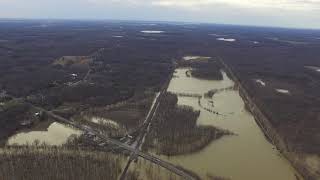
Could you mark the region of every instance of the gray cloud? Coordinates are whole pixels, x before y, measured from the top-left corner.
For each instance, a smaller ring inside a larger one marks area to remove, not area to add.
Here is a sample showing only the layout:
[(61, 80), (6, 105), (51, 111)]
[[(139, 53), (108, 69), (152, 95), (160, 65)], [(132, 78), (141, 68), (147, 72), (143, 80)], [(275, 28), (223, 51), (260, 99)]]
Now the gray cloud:
[(89, 2), (99, 4), (113, 4), (111, 3), (125, 4), (146, 5), (150, 5), (168, 7), (176, 7), (190, 9), (194, 9), (200, 7), (207, 6), (224, 5), (245, 8), (253, 8), (251, 7), (260, 8), (272, 8), (276, 9), (297, 10), (320, 10), (320, 0), (86, 0)]
[(233, 24), (240, 24), (259, 25), (274, 26), (303, 27), (320, 28), (320, 0), (0, 0), (0, 17), (48, 18), (69, 18), (116, 19), (160, 20), (179, 21), (184, 21), (207, 22)]

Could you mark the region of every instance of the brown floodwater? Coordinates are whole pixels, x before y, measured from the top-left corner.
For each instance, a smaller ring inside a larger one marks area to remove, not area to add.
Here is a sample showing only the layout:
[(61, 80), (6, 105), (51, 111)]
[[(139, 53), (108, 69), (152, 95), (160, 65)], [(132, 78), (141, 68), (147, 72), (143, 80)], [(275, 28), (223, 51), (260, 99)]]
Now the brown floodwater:
[(132, 162), (129, 168), (129, 171), (138, 173), (138, 179), (141, 180), (183, 180), (183, 178), (167, 170), (162, 167), (150, 162), (151, 161), (147, 161), (141, 158), (138, 158), (137, 161)]
[[(217, 115), (209, 112), (199, 106), (197, 98), (187, 97), (179, 97), (178, 104), (191, 106), (195, 109), (200, 111), (200, 115), (197, 121), (198, 125), (206, 125), (213, 126), (228, 130), (238, 134), (233, 136), (225, 136), (211, 143), (201, 151), (191, 154), (168, 157), (162, 157), (175, 164), (180, 165), (195, 172), (203, 179), (208, 179), (207, 174), (225, 177), (234, 180), (296, 180), (296, 172), (289, 162), (285, 159), (273, 145), (267, 141), (262, 131), (256, 123), (252, 114), (245, 110), (244, 103), (237, 90), (226, 90), (216, 94), (210, 99), (201, 98), (201, 105), (218, 112), (223, 115)], [(187, 93), (202, 94), (210, 90), (229, 87), (235, 84), (223, 71), (223, 81), (202, 80), (191, 77), (187, 77), (185, 73), (188, 69), (184, 68), (178, 68), (175, 73), (175, 78), (172, 79), (168, 88), (168, 91), (180, 93)], [(212, 105), (209, 101), (213, 101), (214, 107)]]
[(36, 141), (37, 140), (40, 144), (45, 143), (49, 145), (54, 145), (58, 146), (63, 144), (67, 142), (68, 138), (73, 135), (80, 135), (81, 131), (72, 128), (56, 122), (52, 122), (46, 130), (31, 130), (27, 132), (20, 132), (13, 136), (8, 139), (7, 144), (10, 145), (30, 145)]

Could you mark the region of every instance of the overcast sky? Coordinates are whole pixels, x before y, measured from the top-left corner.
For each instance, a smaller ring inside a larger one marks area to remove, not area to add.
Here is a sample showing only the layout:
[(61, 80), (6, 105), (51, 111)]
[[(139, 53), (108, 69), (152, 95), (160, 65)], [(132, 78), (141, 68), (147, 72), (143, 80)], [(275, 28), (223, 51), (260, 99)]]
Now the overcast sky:
[(274, 26), (304, 28), (316, 28), (320, 29), (320, 0), (0, 0), (0, 18), (35, 18), (74, 19), (107, 19), (130, 20), (147, 20), (176, 21), (199, 22), (252, 25), (265, 26)]

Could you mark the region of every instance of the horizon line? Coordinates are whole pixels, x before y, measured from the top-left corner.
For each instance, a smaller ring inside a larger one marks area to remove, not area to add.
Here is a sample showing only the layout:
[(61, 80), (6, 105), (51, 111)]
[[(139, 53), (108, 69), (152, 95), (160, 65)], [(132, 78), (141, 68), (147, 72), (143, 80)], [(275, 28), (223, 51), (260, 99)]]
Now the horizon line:
[(11, 21), (33, 21), (31, 20), (38, 21), (77, 21), (98, 22), (109, 21), (118, 22), (150, 22), (164, 24), (196, 24), (201, 25), (232, 26), (244, 27), (259, 28), (264, 28), (279, 29), (300, 30), (320, 31), (320, 28), (315, 28), (307, 27), (309, 28), (297, 27), (281, 26), (263, 25), (243, 24), (222, 23), (208, 22), (185, 21), (181, 21), (161, 20), (142, 20), (136, 19), (138, 20), (128, 19), (117, 19), (97, 18), (9, 18), (4, 18), (0, 17), (0, 24), (2, 20)]

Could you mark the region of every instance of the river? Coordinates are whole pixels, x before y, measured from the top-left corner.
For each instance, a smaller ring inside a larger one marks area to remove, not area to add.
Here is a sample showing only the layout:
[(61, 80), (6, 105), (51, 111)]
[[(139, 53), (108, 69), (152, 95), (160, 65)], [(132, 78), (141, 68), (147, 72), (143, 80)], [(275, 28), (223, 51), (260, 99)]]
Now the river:
[[(238, 90), (231, 89), (217, 93), (210, 99), (201, 98), (201, 102), (202, 106), (215, 111), (223, 115), (216, 115), (200, 107), (198, 103), (198, 98), (188, 97), (179, 97), (178, 104), (191, 106), (195, 109), (200, 111), (200, 115), (197, 121), (197, 125), (207, 125), (217, 127), (231, 131), (237, 135), (225, 136), (211, 143), (201, 151), (191, 154), (168, 157), (161, 156), (173, 163), (195, 172), (203, 179), (208, 179), (208, 174), (232, 179), (233, 180), (296, 180), (296, 172), (292, 166), (266, 138), (254, 119), (253, 115), (245, 109), (244, 102), (240, 96)], [(219, 81), (209, 80), (202, 80), (186, 76), (187, 68), (180, 68), (175, 71), (174, 76), (169, 84), (168, 91), (179, 93), (184, 93), (203, 94), (209, 90), (216, 89), (226, 88), (234, 85), (234, 83), (222, 70), (223, 80)]]

